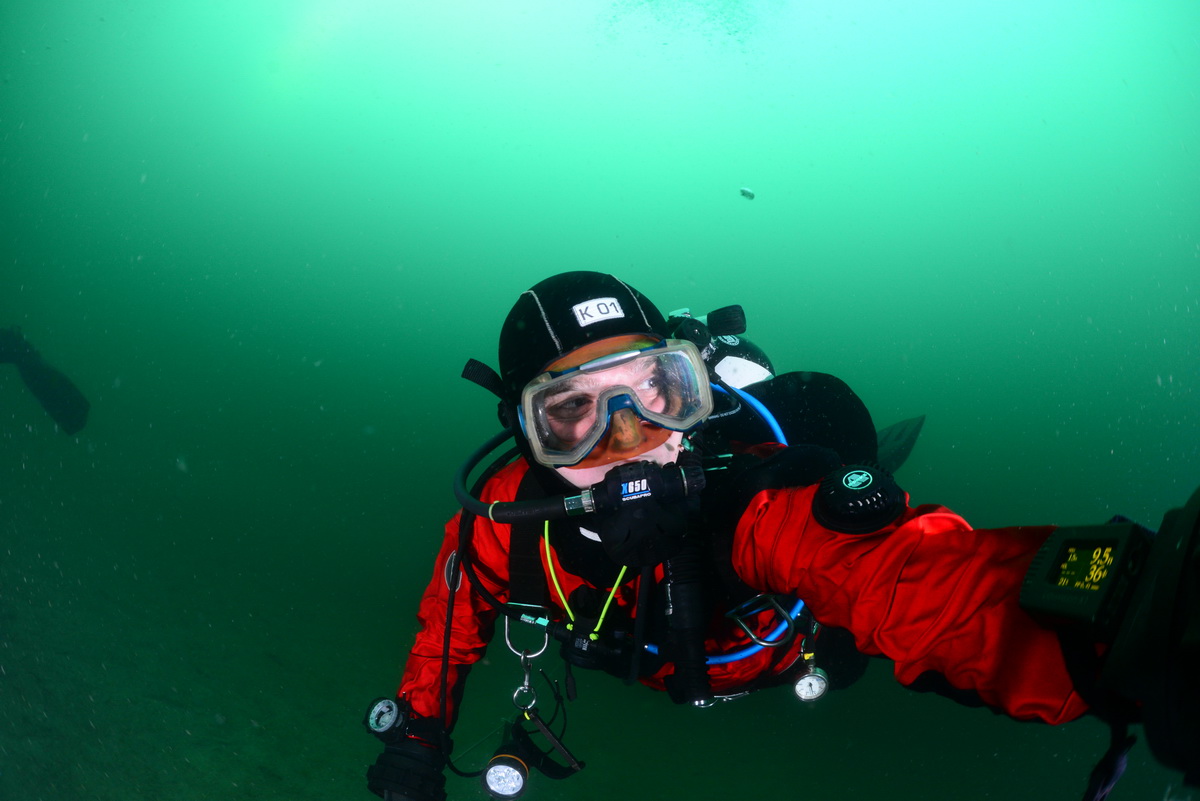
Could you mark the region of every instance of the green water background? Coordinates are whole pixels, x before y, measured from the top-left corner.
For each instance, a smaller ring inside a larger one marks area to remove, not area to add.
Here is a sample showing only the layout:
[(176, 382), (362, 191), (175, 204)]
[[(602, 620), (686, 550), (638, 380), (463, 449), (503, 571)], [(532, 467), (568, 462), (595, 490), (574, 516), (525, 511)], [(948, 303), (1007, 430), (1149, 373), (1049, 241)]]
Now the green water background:
[[(541, 2), (154, 2), (7, 2), (0, 16), (0, 325), (18, 325), (93, 401), (91, 423), (76, 439), (58, 433), (9, 367), (0, 367), (0, 799), (366, 799), (362, 772), (378, 750), (358, 724), (367, 700), (394, 690), (443, 520), (454, 510), (448, 479), (462, 458), (495, 428), (493, 402), (457, 375), (469, 355), (493, 362), (498, 324), (520, 290), (561, 269), (613, 270), (668, 309), (744, 304), (753, 336), (782, 368), (831, 371), (859, 390), (880, 425), (924, 412), (929, 422), (901, 480), (917, 502), (944, 502), (978, 524), (1098, 522), (1119, 511), (1153, 525), (1200, 482), (1200, 4), (1193, 2)], [(1018, 723), (897, 687), (881, 662), (855, 688), (803, 709), (785, 692), (767, 693), (702, 714), (600, 676), (584, 676), (568, 739), (590, 768), (567, 783), (540, 781), (529, 798), (1077, 798), (1106, 733), (1090, 720), (1055, 729)], [(490, 754), (518, 669), (499, 647), (473, 678), (457, 740), (471, 762)], [(1181, 797), (1140, 744), (1113, 799)], [(451, 778), (452, 798), (483, 798), (476, 783)]]

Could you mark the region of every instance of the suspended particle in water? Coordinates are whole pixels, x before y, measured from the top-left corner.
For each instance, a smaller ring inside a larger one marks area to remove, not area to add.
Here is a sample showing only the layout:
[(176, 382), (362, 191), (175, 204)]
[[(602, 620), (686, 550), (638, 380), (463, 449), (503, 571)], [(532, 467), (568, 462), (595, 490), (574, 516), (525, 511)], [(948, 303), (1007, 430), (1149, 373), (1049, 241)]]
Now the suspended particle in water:
[(751, 200), (755, 199), (755, 193), (751, 189), (746, 187), (742, 187), (739, 191), (741, 196), (746, 199)]

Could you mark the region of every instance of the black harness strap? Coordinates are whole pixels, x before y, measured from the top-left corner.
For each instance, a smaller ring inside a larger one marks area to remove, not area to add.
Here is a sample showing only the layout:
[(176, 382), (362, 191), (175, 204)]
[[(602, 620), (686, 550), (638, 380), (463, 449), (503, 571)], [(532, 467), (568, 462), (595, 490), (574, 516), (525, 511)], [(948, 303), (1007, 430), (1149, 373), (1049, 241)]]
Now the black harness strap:
[[(539, 543), (546, 521), (524, 520), (511, 525), (511, 532), (509, 552), (509, 573), (510, 603), (528, 606), (545, 607), (548, 593), (545, 574), (539, 550)], [(527, 472), (520, 483), (516, 494), (516, 498), (543, 498), (545, 494), (531, 472)]]

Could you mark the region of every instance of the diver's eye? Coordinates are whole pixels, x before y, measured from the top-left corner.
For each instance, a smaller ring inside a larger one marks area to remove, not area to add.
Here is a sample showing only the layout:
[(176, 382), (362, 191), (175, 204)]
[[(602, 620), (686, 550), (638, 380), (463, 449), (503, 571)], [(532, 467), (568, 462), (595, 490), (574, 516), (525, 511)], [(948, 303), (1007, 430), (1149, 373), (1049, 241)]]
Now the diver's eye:
[(591, 413), (594, 407), (594, 398), (588, 395), (576, 394), (557, 401), (547, 408), (547, 414), (554, 421), (568, 422), (580, 419)]
[(662, 398), (665, 386), (663, 379), (659, 374), (655, 373), (643, 378), (636, 386), (636, 393), (641, 403), (655, 411), (662, 411), (656, 407)]

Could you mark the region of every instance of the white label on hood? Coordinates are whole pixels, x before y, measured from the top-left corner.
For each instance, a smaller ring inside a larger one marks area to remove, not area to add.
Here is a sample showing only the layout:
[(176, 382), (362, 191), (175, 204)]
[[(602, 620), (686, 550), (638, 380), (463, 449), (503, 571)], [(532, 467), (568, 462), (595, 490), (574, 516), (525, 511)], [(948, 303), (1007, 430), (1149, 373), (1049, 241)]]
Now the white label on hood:
[(585, 301), (574, 306), (573, 311), (578, 322), (581, 327), (606, 320), (626, 317), (617, 298), (607, 297)]

